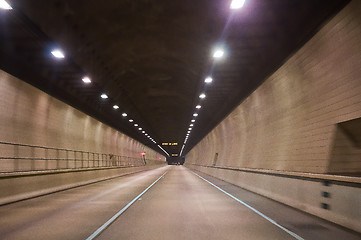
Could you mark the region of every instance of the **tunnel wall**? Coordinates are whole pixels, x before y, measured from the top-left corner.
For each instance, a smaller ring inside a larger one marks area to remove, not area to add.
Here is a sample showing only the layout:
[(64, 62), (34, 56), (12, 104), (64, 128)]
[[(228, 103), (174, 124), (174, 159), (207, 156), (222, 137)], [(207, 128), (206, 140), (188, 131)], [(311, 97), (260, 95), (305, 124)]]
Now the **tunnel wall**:
[[(361, 2), (354, 0), (327, 23), (303, 46), (295, 53), (276, 71), (186, 155), (186, 166), (201, 171), (308, 212), (361, 232), (360, 227), (354, 224), (361, 221), (361, 211), (359, 203), (361, 200), (360, 185), (340, 186), (338, 197), (338, 206), (333, 205), (330, 209), (322, 209), (321, 199), (310, 203), (309, 198), (319, 199), (321, 192), (321, 182), (315, 189), (311, 181), (300, 178), (296, 184), (278, 173), (286, 173), (295, 177), (302, 173), (319, 174), (335, 173), (341, 175), (361, 174), (361, 150), (359, 141), (361, 106)], [(264, 171), (272, 171), (278, 174), (276, 178), (265, 175)], [(346, 176), (343, 181), (348, 181)], [(226, 169), (236, 169), (231, 171)]]
[[(87, 184), (128, 174), (157, 168), (166, 165), (165, 157), (137, 141), (58, 100), (22, 81), (0, 70), (0, 153), (0, 204), (4, 204)], [(44, 149), (31, 147), (19, 147), (11, 143), (32, 145), (88, 152), (98, 152), (106, 156), (113, 155), (122, 156), (124, 161), (131, 161), (131, 164), (126, 164), (115, 168), (111, 161), (103, 161), (104, 165), (96, 165), (90, 166), (87, 160), (89, 170), (78, 168), (72, 169), (64, 169), (52, 168), (50, 161), (46, 161), (47, 168), (41, 171), (25, 172), (21, 170), (27, 170), (29, 160), (34, 170), (41, 170), (44, 162), (39, 160), (7, 159), (7, 155), (14, 156), (43, 156)], [(146, 151), (147, 166), (142, 166), (143, 162), (139, 153)], [(19, 170), (11, 173), (11, 169)]]
[(5, 142), (26, 144), (77, 150), (82, 151), (97, 152), (125, 156), (135, 158), (141, 158), (140, 153), (145, 151), (147, 159), (157, 160), (160, 156), (163, 162), (165, 162), (165, 157), (137, 141), (122, 133), (104, 124), (68, 105), (58, 100), (22, 81), (0, 70), (0, 95), (1, 99), (0, 104), (0, 141)]
[[(187, 154), (187, 162), (205, 165), (212, 165), (218, 152), (216, 165), (238, 167), (281, 170), (318, 173), (328, 173), (330, 166), (330, 157), (334, 143), (338, 124), (353, 119), (361, 118), (361, 1), (353, 1), (319, 31), (316, 35), (291, 57), (257, 89), (231, 113), (213, 130)], [(361, 151), (356, 146), (353, 151), (338, 155), (337, 159), (333, 163), (333, 172), (361, 172)], [(357, 157), (353, 158), (345, 157), (349, 154)]]

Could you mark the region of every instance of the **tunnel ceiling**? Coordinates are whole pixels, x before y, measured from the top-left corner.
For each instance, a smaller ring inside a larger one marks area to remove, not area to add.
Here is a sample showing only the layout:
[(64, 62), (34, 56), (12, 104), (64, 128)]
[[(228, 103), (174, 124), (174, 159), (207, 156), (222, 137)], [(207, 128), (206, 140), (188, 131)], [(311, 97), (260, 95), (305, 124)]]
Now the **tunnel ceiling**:
[[(170, 154), (179, 154), (197, 104), (202, 105), (183, 153), (187, 152), (197, 143), (271, 74), (291, 55), (305, 43), (322, 25), (342, 8), (349, 1), (333, 0), (246, 0), (244, 7), (237, 10), (229, 10), (230, 0), (184, 0), (180, 1), (162, 0), (120, 0), (116, 1), (72, 0), (63, 1), (51, 0), (8, 0), (14, 9), (10, 11), (0, 11), (0, 54), (1, 68), (105, 123), (121, 131), (160, 152), (162, 151), (133, 125), (137, 123), (160, 145), (164, 143), (178, 143), (178, 146), (162, 146)], [(66, 58), (62, 60), (55, 60), (50, 54), (50, 50), (58, 46), (65, 52)], [(212, 59), (213, 49), (219, 45), (225, 48), (225, 57), (219, 60)], [(86, 75), (93, 79), (91, 84), (86, 85), (80, 80)], [(207, 86), (203, 80), (210, 74), (214, 81)], [(104, 101), (99, 97), (104, 91), (110, 98)], [(204, 91), (207, 97), (201, 101), (198, 96)], [(111, 108), (115, 104), (119, 106), (118, 111)], [(123, 112), (127, 113), (128, 117), (121, 117)], [(135, 119), (132, 124), (129, 119)]]

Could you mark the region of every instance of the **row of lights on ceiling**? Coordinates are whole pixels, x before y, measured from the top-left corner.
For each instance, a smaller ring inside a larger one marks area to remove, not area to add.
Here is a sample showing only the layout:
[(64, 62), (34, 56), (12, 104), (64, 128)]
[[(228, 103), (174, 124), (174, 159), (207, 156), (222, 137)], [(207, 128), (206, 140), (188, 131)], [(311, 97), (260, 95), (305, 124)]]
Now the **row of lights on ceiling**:
[[(155, 144), (157, 144), (155, 140), (140, 127), (139, 124), (135, 123), (133, 119), (129, 119), (128, 121), (132, 124), (148, 138)], [(64, 53), (59, 49), (54, 49), (51, 53), (55, 58), (60, 59), (64, 59), (65, 57)], [(92, 82), (90, 78), (88, 76), (84, 76), (82, 79), (82, 80), (85, 84), (89, 84)], [(101, 99), (105, 100), (109, 98), (107, 94), (103, 93), (100, 95)], [(116, 110), (120, 109), (119, 108), (119, 106), (117, 105), (113, 105), (113, 109)], [(122, 116), (125, 118), (129, 115), (123, 111)]]
[[(151, 141), (155, 144), (157, 144), (157, 142), (144, 130), (136, 123), (135, 123), (133, 119), (129, 119), (128, 121), (132, 124)], [(52, 55), (57, 59), (65, 59), (65, 55), (63, 51), (59, 49), (53, 49), (51, 52)], [(0, 0), (0, 9), (9, 10), (13, 9), (10, 4), (9, 4), (4, 0)], [(92, 82), (90, 78), (88, 76), (84, 76), (82, 79), (82, 80), (85, 84), (89, 84)], [(103, 93), (99, 96), (104, 100), (105, 100), (109, 98), (107, 94)], [(118, 110), (120, 106), (116, 105), (112, 105), (114, 110)], [(169, 155), (159, 144), (158, 147), (162, 150), (169, 156)], [(121, 115), (125, 118), (129, 115), (125, 112)]]
[[(183, 145), (179, 154), (179, 156), (181, 156), (188, 140), (192, 130), (196, 121), (196, 119), (195, 119), (199, 114), (199, 110), (202, 106), (198, 103), (195, 108), (196, 108), (196, 110), (193, 114), (193, 119), (192, 119), (188, 129), (187, 132)], [(224, 49), (220, 47), (217, 47), (213, 52), (213, 58), (216, 60), (222, 59), (224, 57), (225, 53)], [(230, 9), (238, 9), (244, 6), (245, 0), (232, 0), (230, 7)], [(207, 76), (204, 81), (206, 85), (208, 85), (212, 83), (213, 79), (211, 76)], [(202, 92), (199, 96), (199, 100), (203, 100), (207, 97), (206, 96), (205, 92)]]

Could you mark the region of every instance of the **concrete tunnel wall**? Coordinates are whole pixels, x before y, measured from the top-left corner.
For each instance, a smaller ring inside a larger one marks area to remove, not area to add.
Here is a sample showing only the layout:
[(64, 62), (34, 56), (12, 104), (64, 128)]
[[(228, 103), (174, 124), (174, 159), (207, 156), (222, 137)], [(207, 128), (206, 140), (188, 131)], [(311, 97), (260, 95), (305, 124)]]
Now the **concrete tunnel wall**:
[(137, 141), (66, 104), (58, 100), (22, 81), (0, 70), (0, 94), (1, 98), (0, 105), (0, 127), (1, 137), (0, 141), (52, 147), (104, 153), (124, 156), (136, 158), (140, 158), (140, 152), (146, 152), (146, 158), (156, 160), (160, 157), (164, 163), (165, 157)]
[[(356, 128), (360, 129), (361, 103), (361, 1), (353, 0), (332, 19), (276, 71), (187, 154), (185, 164), (189, 167), (207, 173), (266, 196), (361, 232), (361, 206), (360, 178), (354, 178), (325, 176), (326, 173), (361, 173), (361, 148), (353, 143), (341, 128), (343, 123), (352, 120), (356, 121)], [(336, 185), (327, 186), (328, 181), (341, 184), (343, 190), (336, 190)], [(333, 193), (332, 198), (325, 199), (321, 196), (324, 191)], [(323, 203), (327, 204), (328, 209), (319, 208)], [(351, 180), (355, 185), (345, 184)]]
[[(86, 184), (136, 172), (152, 169), (166, 165), (165, 157), (137, 141), (118, 131), (102, 123), (24, 82), (0, 70), (0, 142), (33, 145), (67, 149), (80, 151), (101, 153), (107, 156), (112, 155), (124, 156), (123, 161), (134, 161), (130, 159), (139, 159), (134, 164), (118, 166), (113, 166), (111, 163), (102, 167), (98, 167), (94, 164), (82, 169), (77, 168), (71, 169), (64, 168), (64, 164), (58, 168), (54, 161), (46, 161), (47, 168), (44, 168), (44, 161), (34, 160), (10, 160), (5, 158), (16, 153), (17, 156), (31, 156), (35, 155), (41, 158), (53, 157), (41, 149), (31, 149), (4, 144), (0, 144), (0, 170), (0, 204), (5, 204)], [(146, 151), (147, 166), (142, 166), (143, 162), (140, 153)], [(21, 172), (32, 164), (34, 169), (44, 171)], [(19, 172), (12, 172), (15, 166)]]

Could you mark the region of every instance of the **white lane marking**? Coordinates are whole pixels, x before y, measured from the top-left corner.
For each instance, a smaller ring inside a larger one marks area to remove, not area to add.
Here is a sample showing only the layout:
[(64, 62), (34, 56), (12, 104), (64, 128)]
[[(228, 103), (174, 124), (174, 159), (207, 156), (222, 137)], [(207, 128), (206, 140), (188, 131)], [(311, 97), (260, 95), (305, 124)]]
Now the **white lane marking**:
[(135, 198), (130, 202), (122, 209), (118, 212), (111, 218), (94, 232), (93, 234), (89, 236), (86, 240), (92, 240), (96, 237), (110, 225), (124, 212), (136, 201), (146, 192), (164, 176), (168, 171), (165, 172), (165, 173), (156, 180), (141, 193)]
[(194, 174), (211, 185), (227, 195), (235, 200), (248, 208), (259, 215), (267, 220), (273, 224), (286, 232), (298, 240), (306, 240), (295, 233), (289, 230), (282, 226), (272, 219), (268, 217), (251, 206), (244, 202), (240, 200), (234, 196), (217, 186), (209, 181), (205, 179), (196, 173), (192, 171), (193, 175)]

